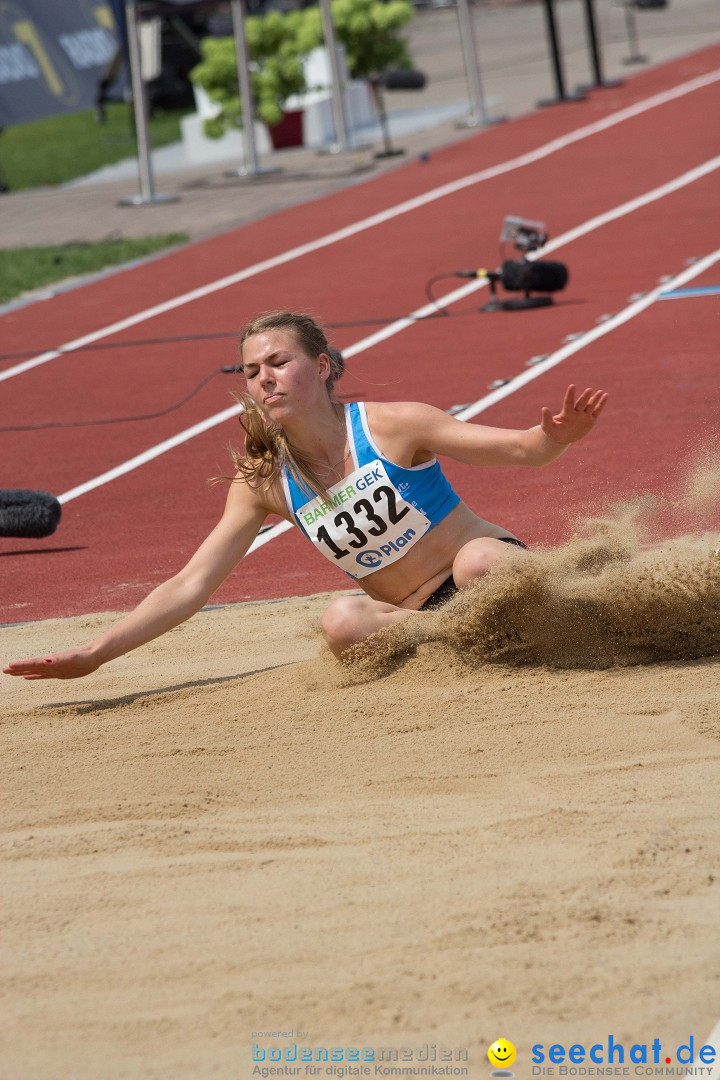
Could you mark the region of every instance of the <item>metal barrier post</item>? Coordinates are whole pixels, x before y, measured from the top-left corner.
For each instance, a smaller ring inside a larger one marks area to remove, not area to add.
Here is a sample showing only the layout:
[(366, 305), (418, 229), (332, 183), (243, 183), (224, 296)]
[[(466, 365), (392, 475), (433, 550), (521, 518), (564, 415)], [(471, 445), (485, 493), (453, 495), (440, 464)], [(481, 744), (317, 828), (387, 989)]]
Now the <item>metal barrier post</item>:
[(468, 0), (457, 0), (457, 10), (460, 38), (467, 81), (470, 112), (466, 118), (458, 122), (459, 127), (491, 126), (508, 119), (502, 116), (492, 117), (487, 115), (478, 61), (477, 47), (474, 26)]
[(244, 20), (245, 16), (244, 0), (231, 0), (231, 11), (235, 44), (241, 107), (243, 121), (242, 134), (244, 157), (244, 165), (237, 169), (226, 171), (226, 176), (255, 177), (282, 171), (278, 168), (259, 165), (255, 137), (255, 112), (249, 70), (249, 60)]
[(339, 67), (337, 41), (330, 6), (330, 0), (320, 0), (320, 5), (322, 16), (325, 45), (330, 61), (332, 110), (335, 129), (335, 143), (328, 148), (328, 153), (341, 153), (350, 149), (348, 141), (346, 116)]
[(617, 87), (623, 84), (623, 80), (619, 79), (611, 80), (605, 80), (602, 72), (601, 57), (594, 10), (594, 0), (584, 0), (584, 5), (587, 39), (594, 82), (576, 87), (577, 91), (581, 93), (592, 89)]
[(634, 6), (631, 0), (625, 0), (624, 4), (626, 20), (626, 26), (630, 51), (630, 55), (622, 59), (622, 63), (627, 65), (637, 63), (647, 63), (648, 57), (638, 52), (638, 44), (637, 30)]
[(139, 17), (136, 0), (125, 0), (125, 15), (127, 26), (134, 116), (138, 159), (140, 191), (137, 195), (119, 200), (118, 205), (125, 206), (137, 206), (178, 201), (178, 197), (174, 195), (155, 193), (154, 189), (149, 144), (147, 91), (142, 75), (139, 36)]
[(584, 95), (578, 93), (570, 95), (566, 93), (560, 50), (559, 37), (555, 20), (553, 0), (544, 0), (544, 6), (546, 21), (546, 28), (551, 50), (551, 57), (555, 79), (557, 97), (537, 101), (539, 106), (551, 105), (563, 102), (574, 102), (584, 100)]

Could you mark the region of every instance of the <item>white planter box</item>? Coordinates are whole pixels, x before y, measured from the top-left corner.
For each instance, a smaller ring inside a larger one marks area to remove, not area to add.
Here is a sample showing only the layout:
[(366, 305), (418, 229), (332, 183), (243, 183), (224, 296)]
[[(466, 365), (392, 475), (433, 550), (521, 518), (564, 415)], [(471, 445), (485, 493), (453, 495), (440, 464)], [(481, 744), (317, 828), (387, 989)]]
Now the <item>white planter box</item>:
[[(311, 88), (306, 94), (295, 96), (288, 101), (288, 107), (303, 108), (303, 136), (305, 145), (311, 147), (321, 147), (332, 143), (336, 137), (331, 94), (332, 78), (328, 50), (322, 45), (310, 52), (303, 62), (306, 84)], [(344, 48), (340, 47), (338, 53), (340, 81), (344, 88), (343, 99), (346, 123), (349, 132), (374, 123), (376, 118), (372, 94), (368, 82), (349, 79)]]
[[(322, 46), (312, 51), (303, 62), (307, 85), (313, 88), (307, 94), (290, 97), (286, 104), (288, 110), (303, 110), (303, 142), (306, 147), (319, 148), (332, 144), (336, 138), (332, 105), (330, 64), (327, 50)], [(203, 130), (204, 120), (216, 116), (220, 110), (203, 88), (193, 85), (198, 112), (181, 120), (182, 139), (188, 163), (197, 164), (244, 160), (242, 131), (227, 131), (219, 140), (206, 137)], [(376, 116), (372, 92), (366, 81), (348, 79), (344, 51), (339, 48), (340, 76), (344, 86), (343, 97), (348, 133), (376, 123)], [(264, 156), (272, 151), (272, 145), (267, 128), (263, 123), (255, 122), (255, 141), (258, 155)]]
[[(321, 147), (334, 143), (336, 136), (331, 93), (323, 91), (316, 91), (305, 95), (294, 97), (287, 104), (293, 103), (292, 108), (303, 108), (303, 142), (306, 147)], [(349, 81), (343, 93), (344, 110), (348, 133), (372, 124), (377, 121), (370, 86), (365, 81)]]
[[(243, 132), (239, 130), (229, 131), (218, 139), (210, 138), (204, 134), (204, 123), (206, 119), (211, 119), (220, 112), (220, 106), (211, 100), (205, 89), (193, 84), (197, 113), (181, 118), (181, 130), (185, 156), (190, 164), (216, 163), (234, 161), (244, 162)], [(269, 154), (272, 148), (267, 128), (264, 124), (256, 122), (254, 127), (256, 149), (259, 156)]]
[[(181, 130), (185, 156), (190, 164), (225, 162), (236, 160), (244, 161), (243, 134), (241, 130), (228, 131), (218, 139), (209, 138), (203, 131), (204, 119), (197, 114), (192, 114), (181, 119)], [(265, 124), (255, 123), (255, 142), (258, 155), (268, 154), (272, 148), (268, 132)]]

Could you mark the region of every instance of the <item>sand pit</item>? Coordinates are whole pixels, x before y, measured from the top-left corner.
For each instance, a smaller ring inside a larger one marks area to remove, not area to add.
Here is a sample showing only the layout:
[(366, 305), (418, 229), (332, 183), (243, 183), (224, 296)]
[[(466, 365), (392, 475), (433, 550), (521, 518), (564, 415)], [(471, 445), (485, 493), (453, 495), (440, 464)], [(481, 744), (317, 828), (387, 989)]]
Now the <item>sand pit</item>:
[[(0, 1072), (6, 1080), (247, 1079), (255, 1074), (251, 1047), (463, 1047), (465, 1076), (488, 1076), (487, 1046), (501, 1035), (517, 1045), (516, 1077), (531, 1076), (531, 1045), (660, 1042), (683, 1077), (673, 1053), (693, 1035), (697, 1047), (706, 1040), (720, 1013), (720, 783), (720, 557), (713, 554), (720, 537), (706, 532), (664, 541), (652, 554), (640, 548), (637, 506), (593, 525), (565, 549), (510, 561), (497, 577), (435, 616), (410, 620), (347, 677), (320, 651), (316, 627), (327, 596), (207, 610), (171, 634), (78, 682), (4, 682), (4, 1030)], [(113, 619), (112, 615), (0, 629), (3, 658), (26, 656), (88, 640)]]

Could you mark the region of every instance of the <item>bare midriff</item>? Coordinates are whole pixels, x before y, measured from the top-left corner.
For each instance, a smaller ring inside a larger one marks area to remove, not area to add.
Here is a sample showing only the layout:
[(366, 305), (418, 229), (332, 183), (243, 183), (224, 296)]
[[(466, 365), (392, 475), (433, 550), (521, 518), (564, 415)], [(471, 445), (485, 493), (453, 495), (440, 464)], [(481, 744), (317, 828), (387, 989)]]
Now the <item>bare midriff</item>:
[[(400, 560), (357, 581), (357, 585), (373, 599), (401, 607), (417, 610), (452, 573), (455, 557), (463, 546), (474, 539), (514, 537), (509, 531), (479, 517), (464, 503), (460, 502), (444, 519), (416, 542)], [(295, 520), (288, 512), (281, 489), (276, 486), (265, 500), (268, 512), (282, 517), (294, 524)]]
[[(460, 502), (442, 521), (427, 532), (397, 561), (356, 581), (357, 585), (372, 599), (399, 607), (417, 610), (452, 573), (455, 557), (466, 544), (475, 539), (513, 537), (509, 531), (479, 517), (465, 503)], [(295, 524), (295, 517), (287, 506), (281, 484), (275, 482), (265, 494), (264, 505), (269, 513), (276, 514)], [(419, 462), (408, 462), (402, 467), (408, 467)], [(351, 470), (354, 466), (349, 462), (346, 469)]]
[(463, 546), (474, 539), (509, 537), (513, 535), (506, 530), (480, 518), (462, 501), (442, 521), (423, 536), (400, 560), (358, 581), (358, 585), (373, 599), (405, 608), (418, 609), (451, 574), (455, 557)]

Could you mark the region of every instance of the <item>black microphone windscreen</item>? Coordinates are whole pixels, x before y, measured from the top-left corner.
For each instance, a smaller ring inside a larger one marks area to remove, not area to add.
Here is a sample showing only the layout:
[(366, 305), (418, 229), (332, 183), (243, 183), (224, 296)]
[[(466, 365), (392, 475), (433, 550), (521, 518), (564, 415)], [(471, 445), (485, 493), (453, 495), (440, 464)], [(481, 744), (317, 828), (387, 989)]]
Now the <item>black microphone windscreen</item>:
[(500, 277), (504, 288), (510, 291), (521, 291), (527, 288), (527, 282), (529, 275), (530, 264), (524, 260), (506, 260), (502, 265)]
[(506, 260), (503, 264), (501, 275), (502, 285), (509, 291), (544, 292), (548, 293), (562, 290), (567, 284), (569, 277), (567, 268), (563, 263), (548, 261)]
[(535, 260), (531, 263), (530, 290), (540, 292), (553, 292), (563, 290), (567, 284), (569, 277), (568, 269), (565, 265), (559, 262)]
[(424, 73), (417, 70), (394, 69), (386, 71), (382, 77), (381, 82), (385, 89), (390, 90), (420, 90), (424, 88), (426, 84), (426, 77)]
[(57, 498), (47, 492), (20, 489), (16, 490), (0, 490), (0, 537), (44, 538), (55, 532), (61, 517), (62, 511), (61, 505)]

